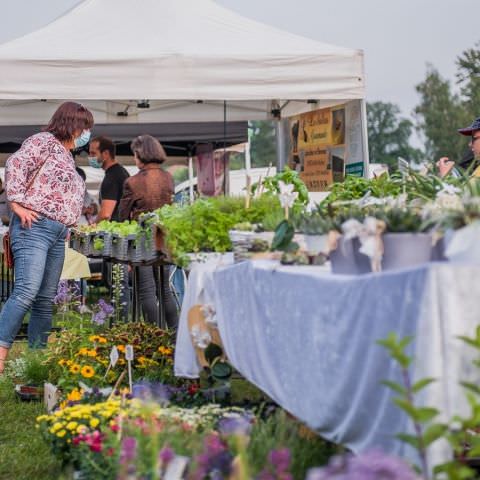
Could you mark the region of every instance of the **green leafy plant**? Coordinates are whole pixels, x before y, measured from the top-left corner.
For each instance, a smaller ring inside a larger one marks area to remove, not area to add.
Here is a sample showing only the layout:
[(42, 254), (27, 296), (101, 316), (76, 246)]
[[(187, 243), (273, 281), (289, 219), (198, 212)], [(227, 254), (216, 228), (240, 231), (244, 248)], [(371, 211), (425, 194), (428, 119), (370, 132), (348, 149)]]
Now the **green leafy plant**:
[(415, 434), (413, 435), (402, 433), (397, 434), (397, 438), (411, 445), (416, 448), (419, 454), (421, 465), (420, 469), (424, 479), (427, 480), (431, 478), (427, 463), (427, 448), (446, 433), (448, 429), (447, 425), (433, 422), (434, 418), (440, 413), (437, 409), (430, 407), (419, 407), (414, 404), (414, 396), (436, 380), (432, 378), (425, 378), (412, 383), (409, 368), (414, 359), (405, 352), (406, 347), (411, 343), (412, 337), (406, 337), (399, 339), (396, 334), (392, 332), (388, 335), (386, 339), (380, 340), (377, 343), (387, 349), (391, 357), (399, 365), (403, 381), (403, 385), (398, 383), (387, 381), (381, 382), (386, 386), (394, 391), (397, 395), (394, 399), (395, 404), (406, 413), (413, 423)]
[(294, 191), (298, 192), (298, 196), (295, 202), (298, 205), (307, 205), (309, 200), (308, 190), (304, 182), (300, 178), (298, 172), (295, 171), (286, 166), (284, 170), (276, 174), (275, 176), (267, 177), (262, 181), (262, 185), (261, 188), (258, 184), (254, 184), (252, 188), (253, 192), (255, 193), (257, 189), (262, 188), (264, 192), (275, 195), (281, 192), (280, 191), (279, 182), (282, 181), (286, 184), (294, 184)]
[(330, 230), (334, 229), (334, 225), (332, 219), (327, 216), (322, 214), (317, 211), (305, 214), (297, 220), (295, 226), (297, 231), (304, 234), (309, 235), (320, 235), (327, 234)]

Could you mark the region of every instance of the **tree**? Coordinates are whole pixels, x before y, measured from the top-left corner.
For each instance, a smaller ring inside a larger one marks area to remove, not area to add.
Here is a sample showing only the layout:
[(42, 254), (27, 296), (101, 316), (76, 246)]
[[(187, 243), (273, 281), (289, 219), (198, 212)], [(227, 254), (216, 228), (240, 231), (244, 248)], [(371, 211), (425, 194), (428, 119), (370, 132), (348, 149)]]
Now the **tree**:
[(388, 165), (393, 169), (397, 168), (399, 157), (414, 161), (418, 161), (421, 156), (421, 151), (412, 147), (409, 142), (413, 129), (413, 124), (410, 120), (400, 117), (400, 111), (399, 107), (392, 103), (387, 103), (379, 101), (367, 104), (367, 116), (369, 151), (370, 161), (373, 163), (384, 163)]
[(420, 96), (420, 103), (415, 109), (418, 129), (423, 133), (426, 141), (426, 152), (428, 159), (434, 162), (443, 156), (447, 156), (453, 160), (459, 160), (463, 155), (467, 146), (466, 140), (456, 133), (458, 129), (471, 122), (470, 116), (466, 110), (459, 96), (452, 93), (450, 83), (442, 78), (439, 73), (433, 66), (429, 65), (425, 80), (415, 87)]
[(472, 119), (480, 116), (480, 41), (473, 48), (465, 50), (458, 58), (456, 63), (458, 69), (457, 76), (457, 81), (461, 88), (462, 99), (466, 109)]
[(252, 128), (250, 150), (251, 161), (252, 167), (263, 167), (268, 166), (271, 162), (275, 167), (277, 158), (276, 151), (276, 138), (275, 123), (272, 121), (251, 121), (249, 127)]

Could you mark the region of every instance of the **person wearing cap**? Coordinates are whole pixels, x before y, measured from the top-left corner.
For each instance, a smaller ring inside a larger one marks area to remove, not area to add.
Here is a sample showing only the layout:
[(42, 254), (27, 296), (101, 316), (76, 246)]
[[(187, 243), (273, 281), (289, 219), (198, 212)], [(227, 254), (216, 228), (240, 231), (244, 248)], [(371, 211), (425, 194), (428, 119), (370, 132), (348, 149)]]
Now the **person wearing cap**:
[[(469, 127), (457, 130), (461, 135), (472, 137), (469, 144), (473, 154), (473, 162), (480, 160), (480, 117), (476, 118)], [(442, 178), (449, 174), (456, 163), (447, 157), (443, 157), (437, 162), (437, 166), (439, 170), (439, 173)], [(473, 177), (480, 177), (480, 164), (475, 169), (472, 174)]]

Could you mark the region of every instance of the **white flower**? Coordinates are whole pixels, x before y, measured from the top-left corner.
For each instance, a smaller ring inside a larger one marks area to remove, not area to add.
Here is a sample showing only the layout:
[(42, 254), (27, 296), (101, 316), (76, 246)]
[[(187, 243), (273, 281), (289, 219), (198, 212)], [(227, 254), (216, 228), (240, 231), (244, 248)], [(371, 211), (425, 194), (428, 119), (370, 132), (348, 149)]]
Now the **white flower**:
[(445, 183), (443, 183), (442, 186), (442, 188), (437, 195), (445, 194), (449, 194), (451, 195), (460, 193), (462, 191), (457, 187), (456, 187), (453, 185)]
[(291, 208), (298, 196), (298, 192), (294, 191), (293, 192), (294, 186), (293, 184), (287, 184), (282, 181), (279, 181), (279, 190), (280, 188), (279, 198), (282, 208)]

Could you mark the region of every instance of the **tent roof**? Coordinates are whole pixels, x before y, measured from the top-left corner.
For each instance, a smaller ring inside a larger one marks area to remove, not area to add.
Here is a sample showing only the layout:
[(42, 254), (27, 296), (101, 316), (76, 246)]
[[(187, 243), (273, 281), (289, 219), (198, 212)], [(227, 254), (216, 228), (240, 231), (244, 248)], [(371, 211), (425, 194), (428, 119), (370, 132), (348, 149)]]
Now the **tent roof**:
[(59, 99), (120, 100), (131, 99), (170, 100), (259, 100), (342, 100), (364, 98), (363, 51), (333, 46), (304, 38), (243, 17), (208, 0), (86, 0), (61, 17), (39, 30), (0, 46), (0, 99), (8, 100), (33, 99)]

